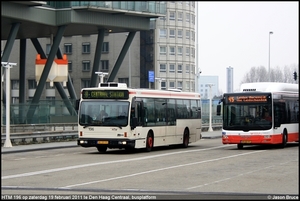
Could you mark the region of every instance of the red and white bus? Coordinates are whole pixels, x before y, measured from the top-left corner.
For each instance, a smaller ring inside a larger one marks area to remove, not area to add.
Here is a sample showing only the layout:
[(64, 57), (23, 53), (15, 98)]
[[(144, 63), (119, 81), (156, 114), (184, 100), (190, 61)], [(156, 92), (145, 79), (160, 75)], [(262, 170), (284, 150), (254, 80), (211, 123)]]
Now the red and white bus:
[(196, 142), (202, 138), (201, 131), (202, 124), (201, 120), (200, 93), (167, 90), (139, 89), (127, 88), (126, 83), (100, 83), (99, 87), (91, 88), (85, 88), (81, 90), (81, 98), (78, 107), (78, 137), (77, 144), (83, 147), (96, 147), (99, 152), (105, 152), (109, 148), (124, 148), (130, 150), (137, 148), (144, 148), (148, 151), (151, 151), (153, 147), (171, 145), (181, 145), (186, 148), (189, 143)]
[(217, 105), (217, 113), (219, 116), (222, 112), (223, 125), (222, 132), (222, 144), (237, 144), (237, 148), (242, 149), (244, 145), (277, 144), (284, 148), (288, 142), (299, 142), (299, 93), (297, 84), (265, 82), (258, 82), (256, 83), (246, 83), (241, 85), (241, 91), (232, 93), (224, 93), (222, 100), (221, 98), (222, 105)]

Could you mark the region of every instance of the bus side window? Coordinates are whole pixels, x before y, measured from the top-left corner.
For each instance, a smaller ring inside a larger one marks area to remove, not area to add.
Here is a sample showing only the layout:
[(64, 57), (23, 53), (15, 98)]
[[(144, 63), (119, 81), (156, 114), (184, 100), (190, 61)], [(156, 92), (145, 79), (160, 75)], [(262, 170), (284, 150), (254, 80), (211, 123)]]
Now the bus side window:
[(233, 105), (231, 108), (230, 117), (230, 125), (234, 125), (236, 122), (235, 123), (236, 119), (236, 109)]

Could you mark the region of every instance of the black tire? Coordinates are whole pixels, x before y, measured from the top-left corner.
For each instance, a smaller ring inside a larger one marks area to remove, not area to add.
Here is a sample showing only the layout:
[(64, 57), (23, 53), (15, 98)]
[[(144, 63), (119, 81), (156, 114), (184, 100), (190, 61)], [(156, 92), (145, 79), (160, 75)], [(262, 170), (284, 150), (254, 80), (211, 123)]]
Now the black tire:
[(154, 141), (153, 135), (150, 133), (148, 133), (146, 141), (146, 151), (148, 152), (152, 151), (153, 147)]
[(99, 153), (105, 153), (107, 149), (107, 147), (103, 146), (97, 146), (97, 149)]
[(237, 148), (239, 149), (243, 149), (243, 144), (237, 144)]
[(182, 146), (183, 148), (187, 148), (189, 144), (189, 133), (187, 129), (185, 129), (183, 136), (183, 141)]
[(287, 134), (285, 130), (282, 135), (282, 139), (281, 148), (285, 148), (287, 144)]

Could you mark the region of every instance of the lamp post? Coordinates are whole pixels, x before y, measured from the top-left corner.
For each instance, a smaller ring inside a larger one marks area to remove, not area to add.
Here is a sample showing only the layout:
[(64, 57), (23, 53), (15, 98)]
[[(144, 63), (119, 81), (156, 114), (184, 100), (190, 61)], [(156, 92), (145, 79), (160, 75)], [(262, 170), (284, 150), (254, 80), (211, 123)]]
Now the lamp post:
[(10, 68), (12, 68), (12, 66), (16, 66), (17, 65), (16, 63), (2, 62), (1, 61), (1, 65), (6, 68), (6, 137), (4, 145), (4, 147), (12, 147), (12, 144), (10, 138), (10, 100), (11, 102), (10, 97)]
[[(128, 50), (129, 52), (128, 57), (129, 55), (128, 63), (129, 61), (128, 66), (128, 72), (129, 76), (128, 83), (129, 87), (131, 87), (131, 45), (130, 45)], [(126, 34), (127, 37), (129, 34)]]
[(209, 88), (210, 88), (209, 95), (209, 127), (208, 131), (211, 132), (213, 131), (212, 126), (212, 91), (211, 86), (212, 88), (213, 84), (208, 84)]
[(196, 87), (195, 85), (195, 91), (196, 93), (200, 93), (199, 83), (200, 75), (202, 72), (200, 69), (196, 74), (196, 76), (195, 80), (196, 78), (195, 83)]
[(273, 35), (273, 33), (271, 30), (269, 33), (269, 56), (268, 69), (269, 79), (269, 83), (271, 81), (271, 77), (270, 64), (270, 37), (272, 33)]
[(161, 90), (161, 82), (165, 79), (161, 78), (156, 78), (154, 79), (158, 81), (158, 90)]
[(129, 48), (129, 87), (131, 87), (131, 45)]

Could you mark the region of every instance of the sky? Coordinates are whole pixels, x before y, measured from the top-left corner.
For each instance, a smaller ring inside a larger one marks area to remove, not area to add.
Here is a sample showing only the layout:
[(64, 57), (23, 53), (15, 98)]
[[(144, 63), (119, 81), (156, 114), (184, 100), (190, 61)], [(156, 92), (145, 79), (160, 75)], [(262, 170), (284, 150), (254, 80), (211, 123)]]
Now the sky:
[[(226, 68), (233, 67), (234, 86), (234, 90), (239, 89), (240, 83), (252, 67), (257, 67), (264, 66), (268, 70), (269, 66), (282, 68), (286, 66), (299, 65), (299, 1), (278, 1), (274, 2), (254, 1), (225, 2), (221, 1), (198, 1), (198, 36), (197, 40), (198, 54), (196, 61), (199, 70), (201, 70), (200, 78), (207, 75), (219, 77), (219, 91), (225, 93), (226, 91)], [(268, 33), (273, 32), (273, 34)]]

